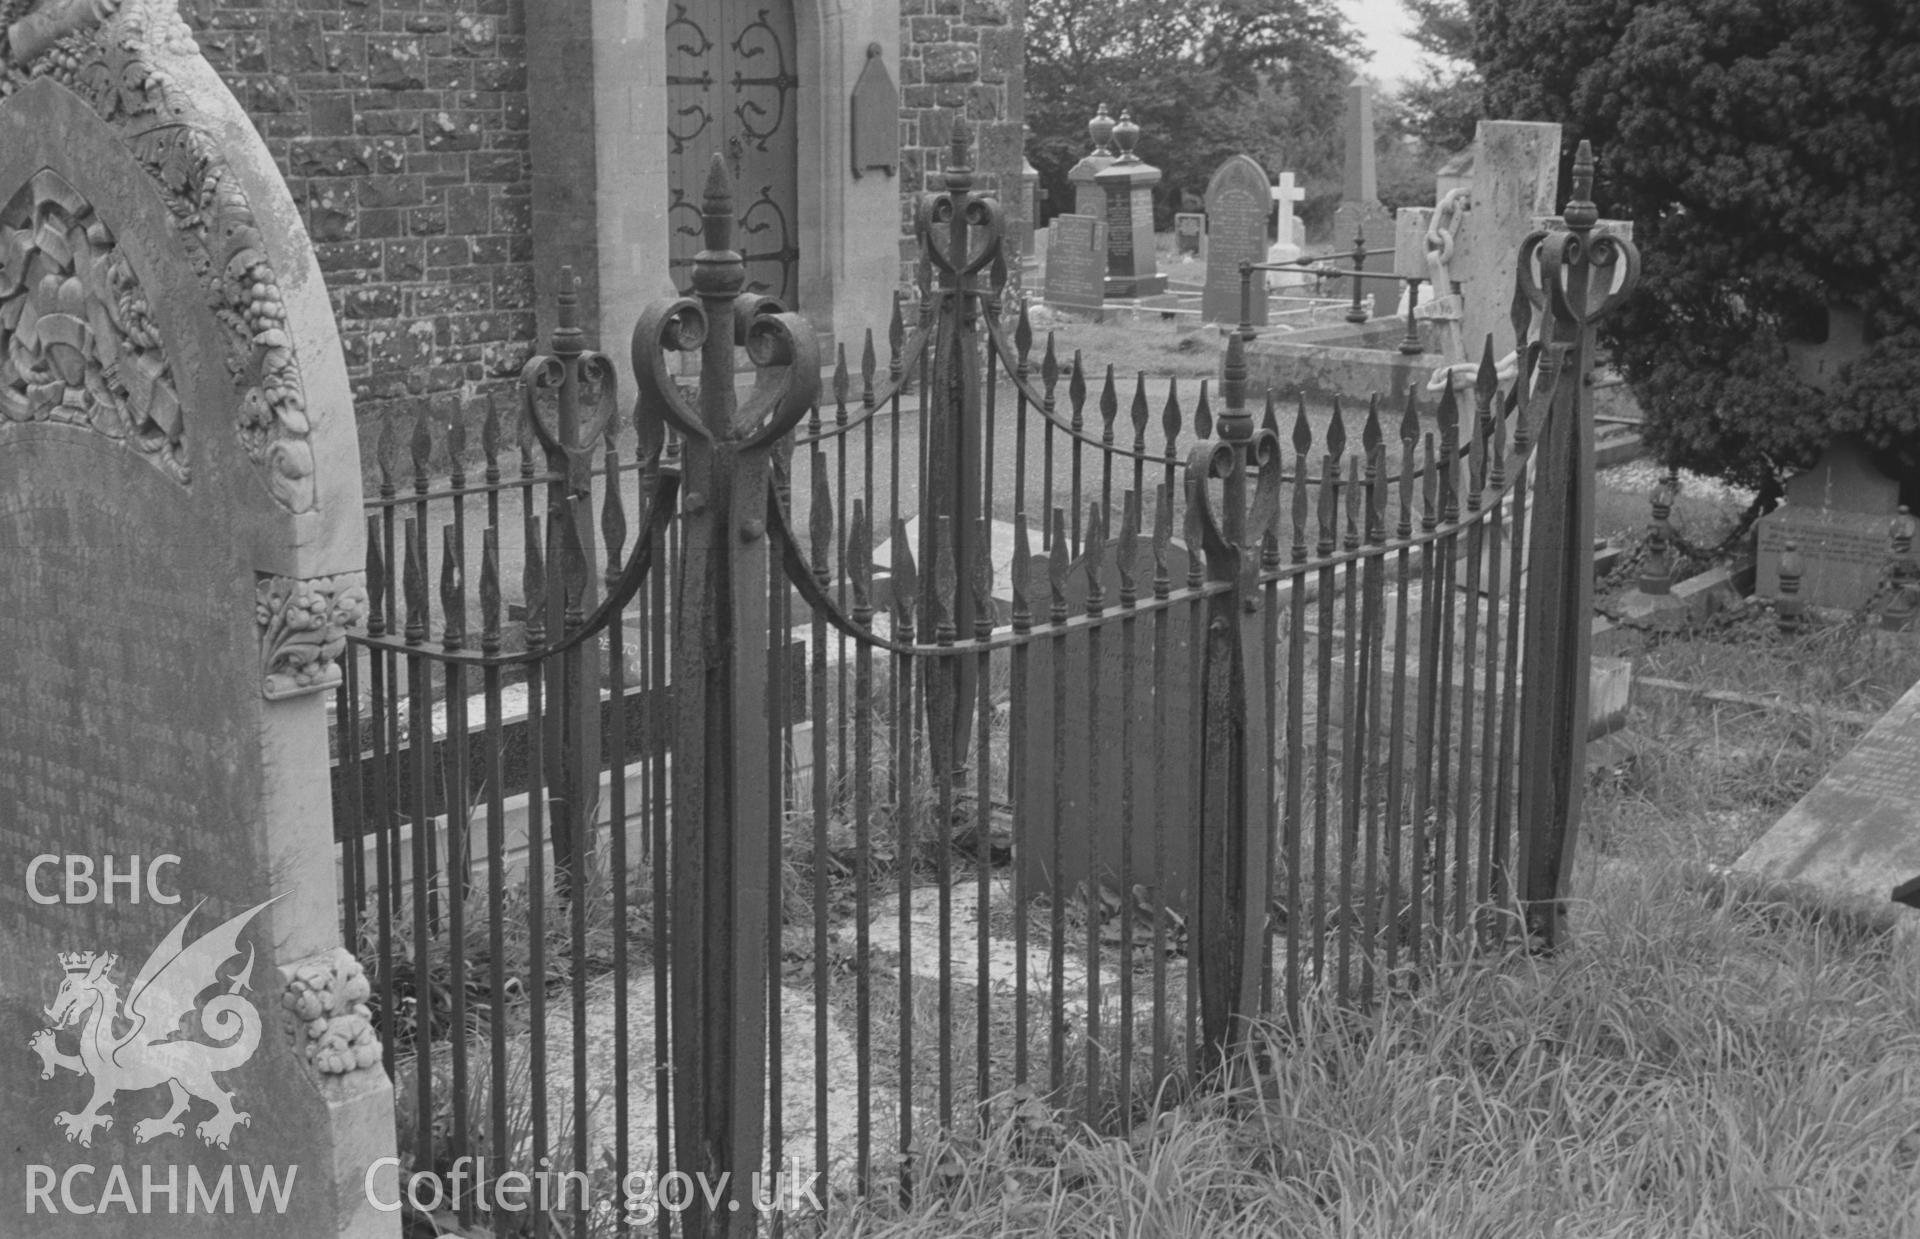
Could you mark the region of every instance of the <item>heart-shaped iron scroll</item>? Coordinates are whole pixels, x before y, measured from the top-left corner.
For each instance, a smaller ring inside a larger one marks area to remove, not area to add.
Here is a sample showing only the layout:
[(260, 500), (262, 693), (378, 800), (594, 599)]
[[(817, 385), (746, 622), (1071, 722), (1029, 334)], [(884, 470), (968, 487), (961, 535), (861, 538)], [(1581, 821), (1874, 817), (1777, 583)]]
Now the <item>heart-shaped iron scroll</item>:
[(999, 253), (1004, 232), (1004, 216), (996, 200), (971, 197), (961, 209), (966, 227), (966, 251), (961, 262), (955, 260), (951, 236), (955, 207), (952, 196), (947, 194), (924, 194), (921, 198), (916, 214), (916, 233), (934, 265), (947, 274), (963, 277), (973, 275), (993, 262)]
[(948, 166), (942, 170), (946, 192), (922, 194), (915, 211), (915, 230), (924, 254), (944, 273), (959, 280), (972, 275), (996, 261), (1004, 233), (1004, 217), (996, 200), (972, 195), (973, 174), (969, 154), (969, 133), (964, 119), (955, 118), (950, 137)]
[(1599, 214), (1590, 197), (1594, 171), (1591, 143), (1582, 140), (1573, 167), (1573, 191), (1563, 216), (1567, 230), (1532, 233), (1523, 241), (1518, 256), (1514, 318), (1517, 340), (1524, 340), (1522, 297), (1535, 316), (1550, 316), (1588, 328), (1614, 310), (1638, 285), (1641, 257), (1631, 241), (1604, 231), (1595, 231)]
[(520, 375), (526, 421), (550, 460), (563, 460), (571, 489), (583, 489), (590, 469), (592, 448), (604, 435), (617, 407), (617, 374), (610, 359), (596, 350), (577, 353), (577, 377), (596, 393), (591, 416), (578, 424), (572, 442), (565, 441), (558, 426), (550, 426), (541, 410), (540, 392), (558, 391), (566, 379), (566, 365), (560, 357), (550, 354), (533, 356), (523, 367)]
[(685, 297), (652, 302), (643, 311), (632, 333), (631, 357), (638, 388), (634, 418), (643, 443), (663, 442), (665, 429), (669, 425), (685, 437), (706, 440), (712, 439), (696, 410), (674, 380), (667, 362), (668, 352), (695, 353), (703, 347), (709, 328), (705, 313), (697, 300)]

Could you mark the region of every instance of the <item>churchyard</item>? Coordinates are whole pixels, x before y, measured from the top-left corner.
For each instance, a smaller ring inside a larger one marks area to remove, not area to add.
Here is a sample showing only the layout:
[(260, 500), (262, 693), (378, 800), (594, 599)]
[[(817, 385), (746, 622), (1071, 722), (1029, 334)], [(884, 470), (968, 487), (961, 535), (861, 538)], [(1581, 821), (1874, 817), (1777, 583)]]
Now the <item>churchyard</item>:
[[(232, 40), (160, 0), (23, 9), (0, 45), (0, 785), (7, 930), (0, 1018), (16, 1047), (4, 1129), (33, 1235), (591, 1236), (1904, 1234), (1920, 1226), (1920, 565), (1899, 483), (1847, 436), (1784, 481), (1784, 503), (1642, 457), (1642, 421), (1598, 334), (1642, 289), (1633, 220), (1602, 218), (1595, 148), (1548, 123), (1484, 119), (1420, 207), (1381, 205), (1369, 83), (1343, 88), (1345, 177), (1324, 236), (1299, 225), (1306, 178), (1233, 152), (1159, 233), (1162, 175), (1130, 110), (1100, 106), (1044, 236), (1019, 190), (1006, 12), (973, 5), (890, 45), (865, 9), (799, 36), (793, 10), (674, 12), (669, 100), (714, 87), (789, 102), (796, 76), (751, 74), (768, 51), (846, 76), (843, 132), (740, 103), (734, 139), (671, 130), (668, 164), (607, 171), (607, 184), (665, 199), (674, 234), (594, 249), (549, 179), (521, 194), (478, 134), (513, 80), (471, 65), (514, 47), (519, 17), (407, 18), (426, 43), (318, 18), (301, 39)], [(264, 72), (368, 56), (369, 89), (257, 126), (195, 40), (199, 30), (255, 105), (326, 88)], [(521, 144), (579, 150), (552, 117), (614, 95), (628, 40), (600, 72), (546, 80)], [(1793, 363), (1824, 393), (1868, 345), (1840, 306)], [(312, 146), (341, 113), (369, 146)], [(911, 235), (872, 246), (900, 207)]]

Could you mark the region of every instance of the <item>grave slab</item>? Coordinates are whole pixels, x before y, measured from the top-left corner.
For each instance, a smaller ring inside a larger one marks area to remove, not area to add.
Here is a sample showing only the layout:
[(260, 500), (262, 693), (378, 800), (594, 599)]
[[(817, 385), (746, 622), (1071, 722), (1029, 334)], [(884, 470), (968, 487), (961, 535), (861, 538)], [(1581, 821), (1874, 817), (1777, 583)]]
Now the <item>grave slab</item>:
[(1916, 684), (1877, 722), (1820, 782), (1734, 863), (1734, 871), (1774, 881), (1802, 884), (1841, 900), (1893, 901), (1897, 890), (1906, 890), (1905, 904), (1920, 908), (1920, 897), (1911, 886), (1920, 875), (1920, 684)]

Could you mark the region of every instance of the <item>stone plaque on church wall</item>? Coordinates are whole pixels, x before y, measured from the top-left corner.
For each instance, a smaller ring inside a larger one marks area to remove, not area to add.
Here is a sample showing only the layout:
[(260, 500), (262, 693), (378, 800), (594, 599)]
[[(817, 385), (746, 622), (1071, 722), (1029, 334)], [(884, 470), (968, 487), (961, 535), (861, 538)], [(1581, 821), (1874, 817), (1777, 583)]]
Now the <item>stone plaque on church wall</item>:
[[(340, 946), (324, 706), (346, 630), (364, 613), (359, 460), (343, 359), (313, 251), (269, 155), (169, 4), (126, 0), (99, 25), (92, 6), (44, 9), (12, 27), (0, 112), (0, 882), (0, 1036), (18, 1055), (0, 1087), (11, 1209), (34, 1236), (220, 1235), (332, 1236), (381, 1233), (362, 1188), (366, 1162), (393, 1148), (391, 1093), (369, 1025), (351, 999), (365, 979)], [(320, 1009), (291, 1021), (281, 1006), (293, 967), (336, 981)], [(189, 1192), (224, 1193), (230, 1205), (188, 1215)], [(174, 1197), (142, 1194), (147, 1180), (178, 1185)]]
[[(1210, 322), (1236, 324), (1242, 320), (1240, 263), (1265, 261), (1269, 247), (1267, 222), (1274, 210), (1266, 171), (1249, 156), (1237, 155), (1222, 163), (1211, 176), (1205, 196), (1208, 240), (1202, 302), (1203, 320)], [(1253, 279), (1250, 320), (1255, 326), (1268, 323), (1264, 280), (1258, 275)]]

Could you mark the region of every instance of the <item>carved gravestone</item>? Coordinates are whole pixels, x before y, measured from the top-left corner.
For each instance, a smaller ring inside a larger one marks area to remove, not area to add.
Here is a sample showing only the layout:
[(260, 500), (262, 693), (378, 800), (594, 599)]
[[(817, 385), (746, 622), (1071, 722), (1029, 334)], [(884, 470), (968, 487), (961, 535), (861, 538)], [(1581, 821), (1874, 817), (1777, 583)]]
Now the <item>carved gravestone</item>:
[[(1242, 320), (1240, 267), (1241, 262), (1263, 263), (1269, 251), (1267, 221), (1273, 209), (1266, 171), (1248, 155), (1236, 155), (1223, 162), (1211, 176), (1206, 193), (1208, 243), (1201, 313), (1205, 321), (1233, 324)], [(1264, 281), (1256, 272), (1250, 304), (1251, 324), (1264, 326), (1268, 320)]]
[(1043, 290), (1046, 305), (1073, 310), (1099, 310), (1103, 304), (1107, 264), (1107, 223), (1105, 219), (1074, 215), (1058, 215), (1050, 222)]
[(1780, 557), (1787, 543), (1793, 542), (1803, 566), (1799, 597), (1807, 605), (1852, 610), (1865, 604), (1878, 588), (1891, 557), (1889, 526), (1898, 506), (1898, 483), (1879, 471), (1861, 444), (1844, 438), (1831, 445), (1813, 468), (1787, 481), (1783, 505), (1757, 521), (1756, 591), (1761, 597), (1778, 598)]
[(340, 943), (324, 710), (346, 629), (364, 612), (359, 464), (348, 383), (326, 292), (293, 202), (248, 119), (204, 60), (170, 2), (125, 0), (118, 6), (45, 6), (7, 29), (0, 97), (0, 807), (0, 1041), (9, 1045), (0, 1133), (12, 1197), (3, 1231), (41, 1236), (336, 1236), (398, 1233), (366, 1204), (366, 1166), (394, 1146), (391, 1092), (363, 1005), (367, 981)]

